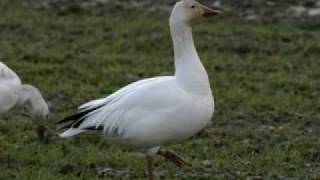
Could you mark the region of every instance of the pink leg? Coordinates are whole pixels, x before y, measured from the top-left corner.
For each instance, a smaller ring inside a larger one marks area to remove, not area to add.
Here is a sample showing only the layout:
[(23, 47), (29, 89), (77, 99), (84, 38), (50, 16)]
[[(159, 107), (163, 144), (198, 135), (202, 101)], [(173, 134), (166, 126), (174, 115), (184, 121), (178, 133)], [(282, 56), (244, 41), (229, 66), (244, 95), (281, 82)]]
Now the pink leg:
[(187, 162), (181, 157), (175, 153), (169, 150), (160, 149), (158, 152), (158, 154), (164, 157), (169, 160), (173, 163), (179, 167), (186, 166), (190, 166), (191, 168), (192, 164)]

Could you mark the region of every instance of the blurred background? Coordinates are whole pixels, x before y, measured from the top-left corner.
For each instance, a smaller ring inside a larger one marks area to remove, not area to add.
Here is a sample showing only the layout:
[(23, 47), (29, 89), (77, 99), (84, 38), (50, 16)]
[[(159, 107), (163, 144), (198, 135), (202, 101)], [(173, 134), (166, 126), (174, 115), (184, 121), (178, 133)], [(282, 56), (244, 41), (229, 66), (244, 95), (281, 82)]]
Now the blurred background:
[[(244, 0), (240, 2), (236, 0), (204, 0), (200, 2), (217, 6), (222, 5), (232, 11), (235, 16), (243, 18), (247, 20), (256, 20), (260, 19), (269, 20), (297, 20), (299, 21), (309, 19), (317, 20), (320, 14), (320, 1), (316, 0), (303, 0), (305, 1), (293, 0), (280, 1), (270, 0)], [(111, 12), (103, 11), (108, 9), (139, 10), (156, 13), (170, 13), (172, 7), (176, 1), (172, 0), (155, 1), (149, 0), (133, 0), (129, 1), (121, 0), (117, 1), (105, 0), (32, 0), (34, 7), (40, 8), (53, 9), (61, 13), (69, 13), (83, 11), (99, 14), (107, 14)]]
[[(54, 123), (70, 113), (74, 112), (78, 105), (92, 99), (103, 97), (131, 82), (153, 76), (173, 74), (173, 62), (171, 41), (168, 24), (168, 17), (175, 0), (154, 1), (148, 0), (117, 1), (113, 0), (0, 0), (0, 60), (13, 69), (21, 78), (23, 82), (33, 84), (39, 88), (50, 107), (51, 113), (49, 122), (44, 122), (50, 130), (50, 141), (46, 144), (37, 143), (31, 120), (16, 114), (5, 114), (0, 116), (0, 179), (140, 179), (145, 177), (144, 158), (109, 143), (94, 135), (84, 135), (68, 140), (62, 140), (56, 137)], [(262, 0), (227, 0), (215, 1), (205, 0), (200, 2), (209, 5), (219, 5), (226, 10), (223, 14), (197, 23), (194, 29), (194, 38), (198, 52), (208, 72), (215, 99), (216, 106), (212, 126), (185, 143), (169, 147), (185, 157), (194, 164), (192, 169), (180, 169), (160, 158), (157, 161), (157, 177), (165, 179), (320, 179), (320, 6), (320, 0), (288, 0), (284, 1)]]

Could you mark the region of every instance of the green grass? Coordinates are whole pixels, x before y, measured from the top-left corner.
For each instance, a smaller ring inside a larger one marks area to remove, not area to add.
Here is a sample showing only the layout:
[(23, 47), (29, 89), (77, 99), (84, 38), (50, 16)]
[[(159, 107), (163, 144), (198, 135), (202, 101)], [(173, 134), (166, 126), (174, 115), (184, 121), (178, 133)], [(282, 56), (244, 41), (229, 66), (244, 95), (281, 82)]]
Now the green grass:
[[(169, 147), (185, 157), (194, 164), (192, 169), (180, 169), (160, 158), (157, 159), (157, 174), (165, 179), (239, 179), (320, 179), (320, 99), (320, 32), (312, 26), (284, 23), (262, 22), (249, 22), (226, 16), (198, 23), (194, 29), (194, 35), (200, 56), (208, 72), (212, 84), (216, 107), (212, 126), (185, 143)], [(0, 59), (17, 72), (24, 82), (36, 85), (43, 93), (50, 106), (51, 112), (49, 127), (53, 127), (54, 123), (75, 110), (77, 106), (91, 99), (102, 97), (133, 81), (162, 74), (172, 74), (173, 68), (172, 47), (168, 27), (167, 16), (143, 13), (137, 10), (104, 12), (101, 16), (88, 12), (56, 14), (54, 10), (35, 9), (19, 0), (3, 0), (0, 4)], [(41, 144), (36, 141), (32, 123), (29, 119), (17, 115), (7, 114), (0, 117), (0, 179), (30, 179), (34, 180), (79, 179), (106, 179), (110, 178), (137, 179), (145, 177), (145, 164), (143, 156), (132, 153), (111, 144), (94, 135), (82, 135), (69, 140), (53, 137), (48, 144)], [(112, 169), (103, 175), (96, 172), (104, 168)]]

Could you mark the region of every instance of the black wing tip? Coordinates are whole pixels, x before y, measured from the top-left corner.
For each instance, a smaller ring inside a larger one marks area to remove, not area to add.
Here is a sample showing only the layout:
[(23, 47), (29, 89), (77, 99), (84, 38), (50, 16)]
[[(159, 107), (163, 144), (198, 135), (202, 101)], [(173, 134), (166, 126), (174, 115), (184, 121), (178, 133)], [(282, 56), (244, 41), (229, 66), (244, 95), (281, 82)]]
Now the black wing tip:
[(84, 116), (86, 115), (81, 113), (77, 113), (75, 114), (74, 114), (63, 119), (55, 123), (56, 126), (58, 130), (70, 128), (80, 119)]
[(67, 122), (75, 119), (77, 115), (78, 117), (79, 113), (76, 113), (65, 117), (61, 120), (55, 123), (58, 124), (59, 124)]
[(96, 127), (97, 126), (93, 126), (91, 127), (87, 127), (83, 129), (88, 130), (99, 131), (103, 131), (104, 130), (104, 126), (100, 126)]
[(73, 127), (75, 128), (79, 127), (84, 120), (85, 120), (85, 116), (90, 113), (96, 110), (102, 106), (98, 106), (90, 109), (80, 109), (80, 111), (61, 120), (56, 123), (55, 123), (58, 130), (65, 129)]
[(56, 129), (59, 130), (65, 129), (71, 127), (74, 122), (74, 120), (65, 118), (66, 119), (60, 120), (61, 121), (55, 123)]

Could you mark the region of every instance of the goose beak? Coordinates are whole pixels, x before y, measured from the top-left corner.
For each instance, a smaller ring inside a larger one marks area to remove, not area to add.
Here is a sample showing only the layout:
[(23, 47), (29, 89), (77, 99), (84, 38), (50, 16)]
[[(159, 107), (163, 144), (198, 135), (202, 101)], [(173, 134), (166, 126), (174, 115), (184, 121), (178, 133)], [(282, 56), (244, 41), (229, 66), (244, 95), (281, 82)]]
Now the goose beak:
[(211, 16), (213, 16), (221, 13), (222, 9), (218, 7), (210, 7), (210, 8), (206, 6), (202, 5), (201, 4), (202, 14), (204, 17)]

